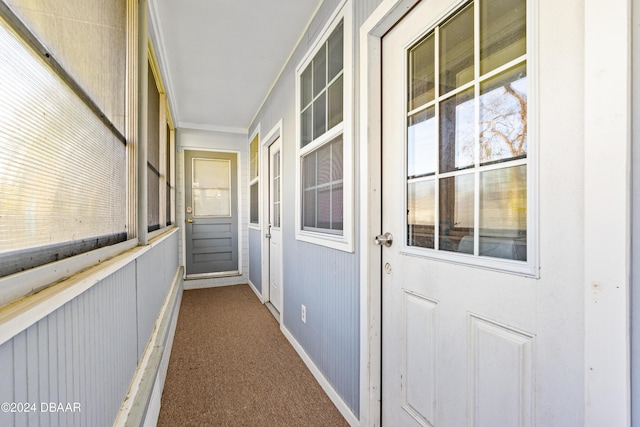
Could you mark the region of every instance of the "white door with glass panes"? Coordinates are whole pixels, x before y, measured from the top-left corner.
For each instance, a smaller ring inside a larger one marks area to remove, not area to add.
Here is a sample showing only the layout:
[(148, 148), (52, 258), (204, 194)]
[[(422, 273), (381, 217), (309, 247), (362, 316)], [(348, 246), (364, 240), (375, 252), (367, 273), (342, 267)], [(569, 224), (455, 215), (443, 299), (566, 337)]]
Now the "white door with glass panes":
[[(383, 426), (491, 426), (572, 425), (572, 414), (560, 409), (567, 396), (582, 396), (582, 384), (562, 377), (580, 350), (580, 331), (563, 322), (566, 312), (581, 313), (581, 299), (554, 290), (559, 284), (538, 272), (535, 192), (535, 141), (530, 136), (533, 98), (527, 19), (526, 0), (481, 0), (453, 3), (448, 0), (433, 0), (420, 3), (382, 39), (382, 129), (383, 233), (375, 239), (382, 247), (383, 308), (382, 401)], [(551, 245), (561, 258), (563, 245)]]
[(274, 307), (279, 311), (281, 306), (282, 286), (282, 248), (281, 225), (281, 148), (280, 137), (269, 146), (269, 233), (270, 237), (269, 242), (269, 300)]

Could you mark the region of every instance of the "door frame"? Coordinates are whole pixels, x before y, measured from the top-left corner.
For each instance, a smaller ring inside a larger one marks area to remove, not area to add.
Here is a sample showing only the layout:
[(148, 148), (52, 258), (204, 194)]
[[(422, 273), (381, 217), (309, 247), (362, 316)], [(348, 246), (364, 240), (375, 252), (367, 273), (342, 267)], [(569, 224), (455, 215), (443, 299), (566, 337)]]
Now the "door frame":
[[(584, 282), (585, 320), (585, 392), (585, 423), (595, 425), (600, 420), (628, 420), (630, 415), (629, 294), (629, 270), (631, 266), (629, 201), (631, 190), (626, 172), (631, 161), (629, 127), (631, 122), (630, 97), (629, 29), (619, 24), (629, 20), (630, 0), (620, 0), (615, 8), (607, 8), (596, 0), (584, 0), (585, 6), (585, 116), (585, 235)], [(379, 426), (381, 421), (381, 372), (382, 328), (381, 307), (382, 261), (379, 247), (373, 244), (373, 237), (381, 233), (381, 159), (382, 137), (381, 121), (382, 63), (381, 52), (383, 36), (417, 4), (420, 0), (384, 0), (360, 27), (359, 116), (360, 200), (360, 280), (361, 300), (360, 425)], [(619, 142), (611, 152), (598, 141), (605, 140), (607, 134), (616, 136)], [(611, 228), (611, 211), (616, 218), (615, 230), (605, 235), (598, 231)], [(603, 171), (611, 178), (605, 186), (602, 182)], [(612, 90), (605, 82), (617, 81)], [(618, 100), (629, 99), (625, 108)], [(597, 285), (604, 282), (608, 285), (606, 289)], [(613, 41), (619, 48), (610, 50)], [(616, 260), (609, 265), (602, 260)], [(612, 35), (603, 40), (602, 34)], [(603, 163), (602, 158), (614, 159)]]
[[(284, 145), (282, 139), (283, 120), (281, 118), (276, 124), (259, 142), (260, 151), (259, 155), (260, 161), (260, 169), (259, 174), (262, 178), (259, 183), (260, 189), (260, 220), (261, 246), (262, 284), (262, 298), (264, 302), (270, 301), (270, 285), (269, 281), (270, 275), (270, 241), (266, 236), (268, 230), (270, 207), (269, 208), (270, 180), (269, 167), (270, 163), (269, 146), (280, 137), (280, 147), (281, 177), (283, 176), (284, 162), (283, 156), (284, 150)], [(284, 277), (282, 274), (281, 279), (282, 279), (279, 305), (280, 306), (279, 319), (279, 323), (282, 324), (284, 308), (283, 300), (284, 288)], [(284, 239), (282, 239), (280, 249), (280, 269), (283, 273), (283, 253)], [(283, 215), (285, 203), (281, 195), (280, 205), (281, 213)], [(282, 178), (280, 179), (281, 194), (282, 196)], [(285, 227), (281, 226), (281, 230)]]
[[(209, 273), (189, 275), (189, 279), (206, 279), (235, 276), (242, 276), (243, 255), (242, 248), (243, 236), (244, 214), (241, 209), (242, 203), (242, 188), (243, 184), (242, 177), (242, 152), (235, 150), (208, 148), (199, 148), (198, 147), (184, 147), (182, 151), (182, 170), (180, 172), (183, 184), (181, 199), (182, 207), (181, 217), (175, 220), (186, 221), (186, 216), (184, 210), (188, 206), (186, 203), (186, 187), (187, 183), (186, 170), (186, 151), (201, 151), (213, 153), (231, 153), (236, 155), (237, 195), (237, 199), (238, 231), (238, 271)], [(182, 265), (186, 266), (187, 255), (186, 252), (186, 227), (182, 225), (182, 242), (183, 246), (182, 261)], [(183, 279), (187, 279), (186, 267), (183, 272)]]

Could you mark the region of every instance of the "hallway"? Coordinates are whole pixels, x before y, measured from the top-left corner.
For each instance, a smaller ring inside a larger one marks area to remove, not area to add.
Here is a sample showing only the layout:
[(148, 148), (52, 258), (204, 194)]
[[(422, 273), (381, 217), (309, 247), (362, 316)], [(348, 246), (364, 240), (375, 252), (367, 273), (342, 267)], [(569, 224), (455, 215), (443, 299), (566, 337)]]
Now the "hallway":
[(262, 306), (248, 285), (184, 291), (158, 422), (159, 426), (191, 425), (242, 426), (341, 426), (348, 425), (278, 328), (278, 324), (266, 308)]

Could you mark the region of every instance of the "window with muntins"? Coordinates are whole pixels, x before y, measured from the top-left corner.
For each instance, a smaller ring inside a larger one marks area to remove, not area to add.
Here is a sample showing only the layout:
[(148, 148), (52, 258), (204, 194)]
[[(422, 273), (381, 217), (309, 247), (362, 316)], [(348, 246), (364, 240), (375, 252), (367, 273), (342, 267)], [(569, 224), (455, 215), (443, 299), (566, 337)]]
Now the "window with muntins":
[(304, 68), (299, 77), (300, 112), (301, 182), (301, 226), (303, 230), (331, 234), (342, 235), (344, 227), (344, 160), (343, 151), (344, 115), (344, 25), (341, 19), (327, 37), (319, 46), (312, 59)]
[(250, 217), (250, 224), (259, 224), (259, 145), (259, 136), (257, 133), (250, 143)]
[(528, 93), (526, 35), (526, 0), (475, 0), (464, 5), (437, 25), (408, 50), (406, 161), (407, 181), (407, 246), (447, 253), (467, 254), (471, 256), (528, 261)]

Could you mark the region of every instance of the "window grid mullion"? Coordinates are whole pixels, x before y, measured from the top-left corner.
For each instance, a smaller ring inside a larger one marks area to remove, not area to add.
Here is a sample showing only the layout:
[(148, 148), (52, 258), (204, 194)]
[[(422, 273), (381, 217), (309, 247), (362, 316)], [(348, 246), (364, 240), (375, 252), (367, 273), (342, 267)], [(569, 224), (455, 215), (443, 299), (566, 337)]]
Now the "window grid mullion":
[(329, 229), (333, 229), (333, 212), (332, 207), (333, 203), (333, 190), (332, 186), (333, 174), (333, 142), (329, 147)]
[(435, 29), (434, 51), (435, 59), (434, 57), (435, 94), (435, 127), (435, 152), (436, 168), (434, 176), (435, 193), (434, 200), (434, 250), (439, 250), (440, 233), (440, 229), (439, 225), (440, 221), (440, 161), (440, 78), (440, 26), (438, 25)]
[(479, 256), (479, 235), (480, 213), (480, 173), (478, 169), (479, 165), (480, 141), (479, 135), (480, 126), (479, 122), (480, 116), (479, 108), (480, 88), (479, 78), (480, 74), (480, 11), (479, 2), (482, 0), (475, 0), (473, 5), (474, 9), (474, 122), (474, 179), (474, 209), (473, 252), (474, 256)]

